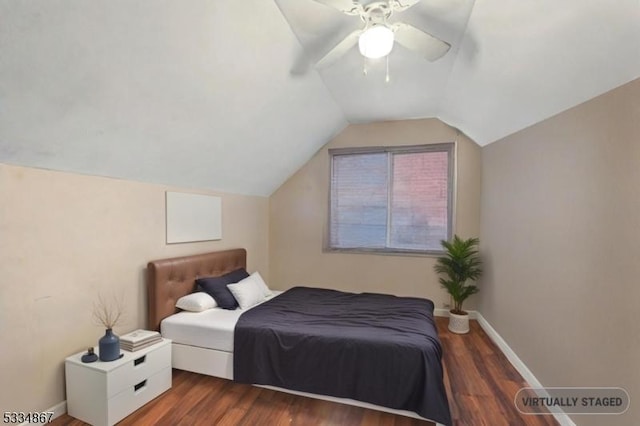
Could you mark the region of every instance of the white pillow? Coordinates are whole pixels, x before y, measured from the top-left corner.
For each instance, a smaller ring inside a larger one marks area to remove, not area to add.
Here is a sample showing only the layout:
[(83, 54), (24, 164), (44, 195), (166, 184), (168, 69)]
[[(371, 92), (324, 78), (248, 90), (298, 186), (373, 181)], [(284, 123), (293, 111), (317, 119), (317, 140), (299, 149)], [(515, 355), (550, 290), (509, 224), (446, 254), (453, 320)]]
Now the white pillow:
[(253, 276), (250, 276), (237, 283), (227, 285), (227, 287), (231, 292), (238, 303), (241, 309), (246, 309), (255, 305), (261, 302), (265, 299), (264, 289), (260, 285)]
[(182, 297), (178, 299), (175, 306), (180, 309), (193, 312), (199, 312), (213, 308), (217, 306), (216, 301), (208, 294), (204, 292), (195, 292)]
[(256, 282), (262, 290), (265, 297), (268, 297), (272, 295), (272, 293), (263, 279), (260, 274), (257, 271), (250, 275)]

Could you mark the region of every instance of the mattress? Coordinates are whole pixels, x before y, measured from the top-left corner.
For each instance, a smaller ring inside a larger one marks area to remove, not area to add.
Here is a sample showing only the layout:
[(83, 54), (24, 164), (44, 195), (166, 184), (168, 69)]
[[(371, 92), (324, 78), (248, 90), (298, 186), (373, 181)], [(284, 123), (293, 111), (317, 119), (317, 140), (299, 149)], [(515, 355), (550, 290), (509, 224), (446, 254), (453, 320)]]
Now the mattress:
[[(164, 338), (171, 339), (173, 343), (199, 347), (227, 352), (233, 352), (234, 342), (234, 329), (241, 314), (252, 308), (229, 310), (218, 308), (214, 308), (201, 312), (192, 312), (182, 311), (166, 318), (161, 323), (161, 333)], [(265, 299), (265, 301), (272, 299), (283, 292), (273, 290), (273, 295)]]

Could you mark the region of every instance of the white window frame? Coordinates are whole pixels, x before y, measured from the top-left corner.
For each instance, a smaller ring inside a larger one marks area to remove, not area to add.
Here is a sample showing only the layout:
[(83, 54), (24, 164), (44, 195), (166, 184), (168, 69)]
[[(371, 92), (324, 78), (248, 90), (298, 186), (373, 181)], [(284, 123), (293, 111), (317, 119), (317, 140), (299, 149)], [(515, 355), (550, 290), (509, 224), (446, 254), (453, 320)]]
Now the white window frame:
[[(328, 211), (327, 223), (323, 250), (327, 252), (385, 254), (396, 255), (438, 256), (442, 254), (444, 250), (427, 250), (405, 249), (389, 247), (381, 248), (369, 248), (365, 247), (353, 248), (331, 247), (332, 197), (333, 193), (332, 182), (334, 171), (334, 158), (341, 155), (374, 154), (378, 153), (399, 154), (433, 152), (447, 152), (448, 156), (447, 191), (447, 240), (451, 239), (455, 232), (456, 166), (456, 142), (420, 145), (350, 148), (328, 149), (330, 168), (329, 172)], [(392, 198), (389, 196), (387, 208), (387, 223), (390, 219)], [(393, 173), (393, 161), (388, 161), (390, 172), (387, 179), (392, 179)], [(389, 181), (387, 187), (390, 192), (393, 185)], [(389, 229), (387, 225), (387, 245), (389, 240)]]

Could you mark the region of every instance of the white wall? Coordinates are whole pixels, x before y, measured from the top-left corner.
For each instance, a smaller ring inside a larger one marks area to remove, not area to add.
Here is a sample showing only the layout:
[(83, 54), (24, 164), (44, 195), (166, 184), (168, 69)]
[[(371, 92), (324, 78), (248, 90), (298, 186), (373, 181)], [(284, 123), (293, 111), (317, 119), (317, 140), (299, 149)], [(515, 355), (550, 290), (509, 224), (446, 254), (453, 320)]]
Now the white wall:
[[(431, 144), (436, 143), (457, 142), (457, 192), (454, 231), (464, 237), (477, 236), (479, 232), (481, 164), (479, 146), (449, 126), (436, 119), (422, 119), (351, 125), (331, 141), (270, 197), (270, 246), (269, 255), (272, 281), (282, 288), (288, 288), (295, 285), (308, 285), (357, 292), (363, 291), (388, 293), (403, 296), (427, 297), (433, 300), (438, 309), (450, 301), (445, 291), (441, 289), (434, 271), (435, 258), (426, 256), (404, 256), (335, 252), (323, 252), (323, 241), (326, 229), (328, 211), (330, 166), (327, 150), (331, 148)], [(469, 300), (464, 307), (473, 310), (473, 300)]]
[(99, 293), (123, 295), (126, 301), (126, 319), (115, 331), (120, 334), (146, 325), (145, 266), (151, 260), (236, 247), (247, 248), (249, 269), (258, 270), (268, 278), (268, 198), (208, 193), (222, 196), (223, 239), (219, 241), (165, 245), (165, 190), (192, 192), (186, 189), (13, 166), (0, 164), (0, 336), (2, 340), (0, 354), (0, 411), (30, 411), (47, 409), (65, 400), (63, 363), (65, 357), (95, 344), (105, 330), (92, 322), (92, 306)]
[(637, 319), (640, 299), (640, 80), (637, 80), (482, 149), (483, 171), (481, 222), (481, 251), (486, 260), (486, 271), (479, 295), (479, 310), (545, 386), (606, 386), (626, 388), (631, 395), (631, 408), (624, 416), (575, 416), (574, 421), (580, 425), (640, 425), (638, 398), (640, 394), (640, 323)]

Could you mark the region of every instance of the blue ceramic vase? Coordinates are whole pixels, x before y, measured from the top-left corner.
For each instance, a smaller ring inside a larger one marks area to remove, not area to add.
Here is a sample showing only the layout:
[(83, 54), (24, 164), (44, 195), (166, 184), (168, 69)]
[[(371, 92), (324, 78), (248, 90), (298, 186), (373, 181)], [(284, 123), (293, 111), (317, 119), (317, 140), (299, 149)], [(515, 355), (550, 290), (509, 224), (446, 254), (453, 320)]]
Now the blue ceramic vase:
[(99, 339), (99, 357), (101, 361), (112, 361), (118, 359), (120, 355), (120, 350), (119, 337), (113, 333), (112, 329), (107, 329), (105, 335)]

